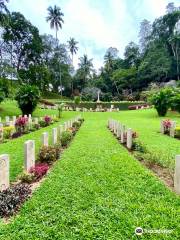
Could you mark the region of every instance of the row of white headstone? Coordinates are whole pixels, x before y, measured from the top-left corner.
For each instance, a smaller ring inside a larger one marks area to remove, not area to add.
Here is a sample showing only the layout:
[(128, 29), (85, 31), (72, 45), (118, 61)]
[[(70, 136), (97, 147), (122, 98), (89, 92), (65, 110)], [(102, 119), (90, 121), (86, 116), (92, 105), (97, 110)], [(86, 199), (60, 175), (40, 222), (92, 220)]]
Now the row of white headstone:
[[(16, 116), (13, 116), (12, 119), (8, 116), (5, 117), (5, 121), (3, 124), (1, 121), (1, 116), (0, 119), (0, 128), (1, 134), (0, 138), (2, 141), (3, 137), (3, 127), (6, 126), (11, 126), (15, 127), (15, 125), (17, 118)], [(41, 117), (37, 118), (39, 117), (32, 118), (31, 114), (27, 115), (29, 116), (25, 115), (23, 116), (27, 118), (28, 118), (28, 125), (30, 130), (32, 127), (33, 122), (35, 124), (37, 124), (45, 118), (43, 117)], [(58, 117), (55, 115), (50, 116), (53, 118), (54, 118)], [(19, 115), (19, 117), (22, 117), (22, 115)]]
[[(9, 177), (9, 168), (10, 158), (8, 154), (2, 154), (4, 155), (0, 155), (0, 191), (4, 190), (8, 188), (10, 184)], [(24, 170), (27, 172), (33, 167), (35, 166), (35, 141), (33, 140), (29, 140), (24, 143)], [(82, 116), (78, 116), (66, 122), (62, 125), (61, 125), (57, 128), (53, 128), (52, 131), (52, 144), (55, 145), (58, 141), (58, 135), (59, 135), (59, 139), (61, 139), (62, 132), (67, 130), (68, 128), (72, 127), (74, 122), (78, 121), (81, 117)], [(42, 135), (42, 146), (47, 146), (49, 145), (49, 141), (48, 132), (44, 132)], [(59, 130), (59, 134), (58, 133)]]
[[(169, 135), (174, 138), (175, 137), (175, 133), (176, 123), (175, 121), (171, 121), (171, 125)], [(163, 123), (163, 119), (160, 124), (160, 130), (162, 134), (165, 134), (165, 128)]]
[[(118, 137), (116, 138), (119, 138), (122, 144), (126, 142), (127, 146), (128, 149), (132, 149), (133, 141), (133, 132), (131, 128), (128, 128), (126, 131), (126, 126), (122, 124), (116, 120), (112, 119), (109, 119), (108, 122), (108, 126), (111, 131)], [(125, 139), (125, 135), (127, 132), (127, 139)]]

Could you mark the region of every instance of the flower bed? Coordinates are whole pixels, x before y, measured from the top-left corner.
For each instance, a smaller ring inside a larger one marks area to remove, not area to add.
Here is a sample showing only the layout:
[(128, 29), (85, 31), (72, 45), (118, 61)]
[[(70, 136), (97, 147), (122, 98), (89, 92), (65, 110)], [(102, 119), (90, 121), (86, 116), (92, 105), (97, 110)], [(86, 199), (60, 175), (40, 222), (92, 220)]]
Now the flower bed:
[(39, 121), (37, 118), (33, 120), (32, 119), (25, 116), (23, 117), (21, 117), (17, 118), (15, 123), (13, 124), (15, 125), (6, 126), (6, 125), (0, 128), (0, 143), (4, 143), (8, 141), (9, 140), (14, 139), (20, 137), (25, 134), (35, 131), (48, 126), (54, 123), (59, 121), (59, 119), (50, 117), (51, 116), (46, 116)]
[(180, 126), (176, 126), (176, 122), (173, 121), (169, 119), (166, 119), (162, 121), (161, 124), (161, 133), (164, 134), (168, 135), (175, 138), (180, 139)]

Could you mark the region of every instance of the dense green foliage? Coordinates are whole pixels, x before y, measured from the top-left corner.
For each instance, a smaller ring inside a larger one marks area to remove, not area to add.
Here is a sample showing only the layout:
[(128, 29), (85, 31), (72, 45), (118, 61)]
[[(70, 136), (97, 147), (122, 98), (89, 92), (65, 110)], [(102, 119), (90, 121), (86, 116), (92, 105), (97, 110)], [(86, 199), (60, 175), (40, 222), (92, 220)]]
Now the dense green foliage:
[[(108, 113), (87, 113), (85, 122), (69, 148), (64, 151), (61, 161), (57, 162), (54, 167), (40, 187), (33, 195), (31, 199), (25, 203), (17, 217), (8, 224), (0, 223), (0, 239), (12, 239), (16, 240), (35, 239), (55, 239), (53, 240), (65, 239), (137, 239), (134, 232), (137, 225), (149, 230), (158, 229), (164, 229), (173, 230), (168, 234), (143, 234), (143, 239), (153, 240), (172, 239), (178, 239), (180, 234), (179, 198), (172, 192), (148, 170), (132, 157), (118, 142), (106, 128)], [(153, 118), (153, 126), (155, 121), (160, 121), (152, 113), (143, 111), (139, 114), (147, 114), (146, 125), (150, 117)], [(134, 118), (127, 120), (133, 124)], [(177, 141), (169, 138), (169, 143)], [(136, 118), (136, 125), (140, 118), (140, 116)], [(162, 136), (163, 141), (168, 137)], [(119, 118), (124, 114), (118, 114)], [(128, 119), (126, 115), (123, 119)]]
[(20, 108), (24, 116), (25, 115), (32, 114), (35, 109), (37, 106), (38, 102), (40, 98), (40, 94), (39, 89), (35, 86), (27, 85), (25, 85), (21, 87), (20, 88), (16, 95), (15, 99), (17, 100), (19, 108)]

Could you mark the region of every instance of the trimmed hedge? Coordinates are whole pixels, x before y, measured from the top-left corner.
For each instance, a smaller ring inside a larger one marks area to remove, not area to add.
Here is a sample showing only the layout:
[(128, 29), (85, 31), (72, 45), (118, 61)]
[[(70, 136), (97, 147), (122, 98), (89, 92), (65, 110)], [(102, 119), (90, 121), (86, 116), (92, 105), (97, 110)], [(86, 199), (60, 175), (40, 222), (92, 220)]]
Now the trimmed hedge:
[[(83, 108), (91, 109), (89, 108), (96, 109), (96, 107), (101, 105), (103, 109), (111, 108), (111, 105), (114, 105), (114, 108), (119, 108), (121, 110), (128, 110), (128, 107), (134, 105), (144, 104), (144, 102), (142, 101), (133, 101), (135, 102), (127, 101), (122, 101), (118, 102), (103, 102), (99, 103), (95, 102), (82, 102), (77, 105), (76, 106), (74, 102), (65, 102), (65, 105), (69, 107), (76, 108), (74, 107)], [(59, 101), (55, 102), (58, 103), (58, 102)]]

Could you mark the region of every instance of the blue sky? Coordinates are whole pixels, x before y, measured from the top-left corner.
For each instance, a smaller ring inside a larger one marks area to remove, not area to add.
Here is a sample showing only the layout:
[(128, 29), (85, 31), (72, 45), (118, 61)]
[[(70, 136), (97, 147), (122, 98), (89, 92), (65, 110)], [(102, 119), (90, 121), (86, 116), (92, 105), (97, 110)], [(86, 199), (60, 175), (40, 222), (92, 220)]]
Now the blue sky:
[[(131, 41), (134, 41), (138, 43), (138, 35), (140, 23), (145, 18), (151, 21), (165, 13), (165, 8), (168, 3), (173, 1), (169, 0), (10, 0), (8, 6), (11, 11), (19, 11), (36, 26), (40, 29), (40, 34), (49, 33), (55, 36), (55, 32), (51, 30), (48, 23), (46, 23), (45, 18), (47, 14), (47, 7), (55, 4), (59, 6), (64, 14), (64, 24), (62, 30), (59, 31), (58, 36), (61, 43), (65, 43), (70, 37), (74, 37), (79, 43), (79, 51), (75, 58), (75, 64), (77, 67), (78, 58), (85, 53), (88, 54), (89, 58), (93, 58), (93, 62), (96, 69), (98, 69), (103, 63), (103, 57), (107, 48), (110, 47), (118, 47), (120, 57), (123, 57), (124, 49), (127, 44)], [(178, 7), (180, 4), (180, 0), (175, 0), (174, 2)]]

